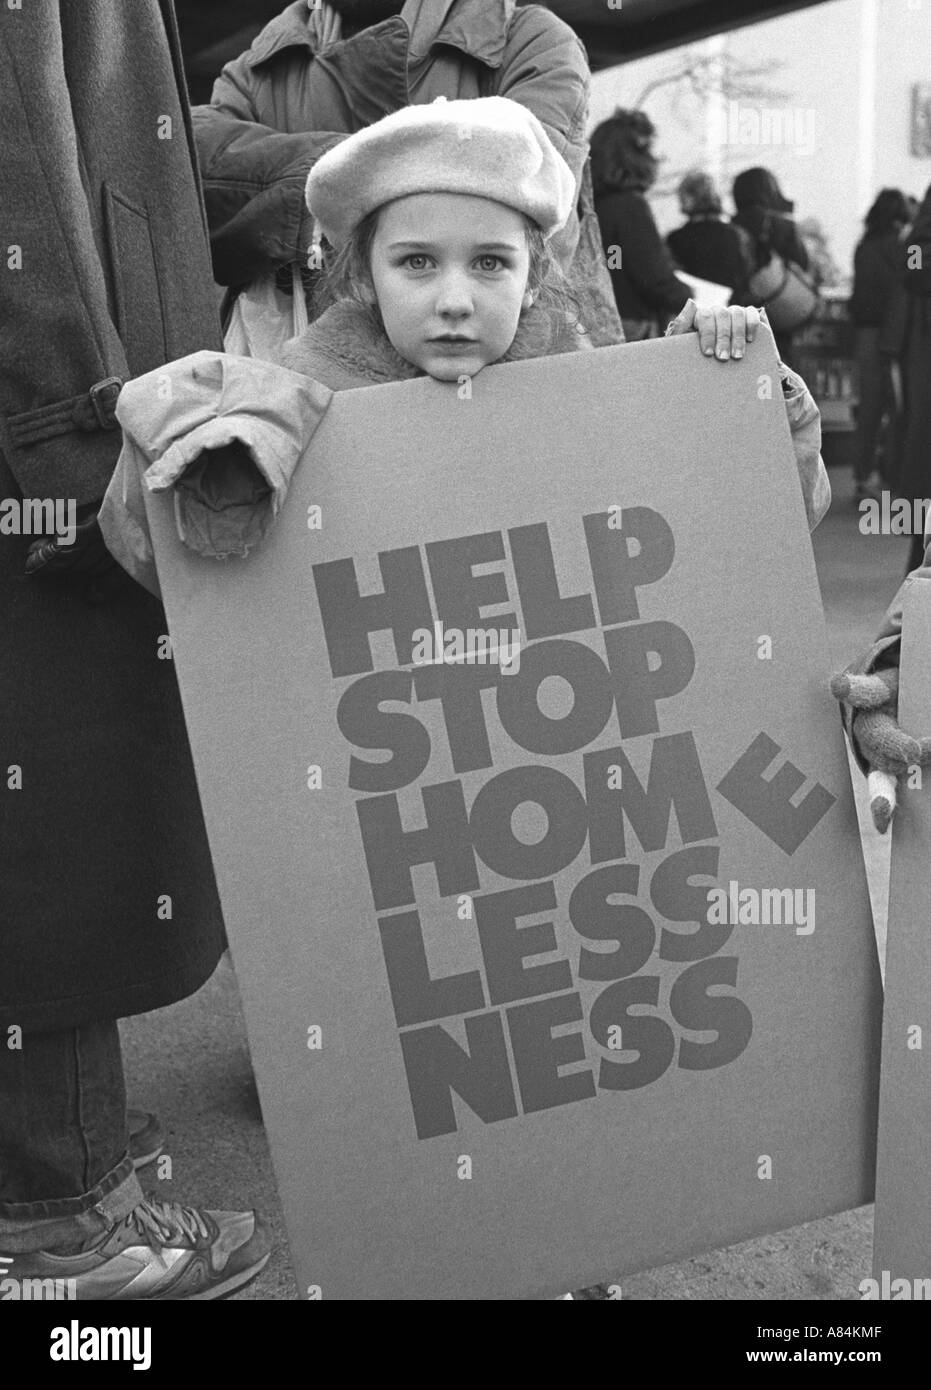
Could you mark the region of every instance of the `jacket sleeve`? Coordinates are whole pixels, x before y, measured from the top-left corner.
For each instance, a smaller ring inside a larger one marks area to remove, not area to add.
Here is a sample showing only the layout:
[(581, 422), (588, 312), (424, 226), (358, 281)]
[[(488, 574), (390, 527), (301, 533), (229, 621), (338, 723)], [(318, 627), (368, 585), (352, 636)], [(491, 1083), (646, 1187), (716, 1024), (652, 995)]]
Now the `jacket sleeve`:
[(143, 498), (141, 478), (147, 463), (134, 441), (129, 436), (124, 436), (123, 446), (114, 472), (100, 506), (98, 522), (107, 549), (132, 578), (160, 600), (161, 595), (154, 555)]
[(830, 507), (831, 489), (826, 469), (821, 456), (821, 429), (820, 412), (803, 378), (780, 363), (783, 394), (803, 497), (810, 531), (814, 530)]
[[(143, 486), (151, 492), (173, 491), (178, 537), (193, 551), (208, 558), (245, 557), (266, 535), (283, 505), (295, 470), (327, 408), (332, 394), (326, 387), (263, 360), (205, 351), (185, 357), (126, 384), (116, 411), (124, 432), (124, 448), (98, 516), (106, 547), (131, 575), (153, 592), (158, 592), (153, 548), (143, 498)], [(155, 388), (167, 378), (170, 389), (166, 394)], [(247, 474), (242, 466), (246, 455), (251, 463)]]
[(671, 255), (661, 238), (646, 197), (636, 196), (627, 200), (625, 236), (617, 238), (623, 252), (623, 270), (643, 300), (659, 314), (667, 313), (672, 317), (683, 308), (690, 296), (687, 286), (676, 276)]
[(881, 622), (874, 640), (870, 645), (847, 669), (851, 673), (864, 674), (899, 665), (903, 609), (906, 595), (911, 585), (917, 580), (931, 580), (931, 542), (929, 540), (920, 566), (907, 575), (888, 608)]
[[(576, 182), (577, 204), (589, 148), (586, 133), (589, 103), (590, 73), (584, 48), (571, 28), (555, 16), (535, 6), (517, 10), (511, 23), (496, 93), (520, 103), (539, 119), (555, 147), (569, 166)], [(552, 239), (552, 248), (564, 270), (568, 269), (575, 255), (580, 233), (578, 216), (575, 210), (567, 223)]]
[(263, 272), (304, 256), (310, 242), (312, 222), (303, 198), (307, 177), (316, 160), (347, 136), (339, 132), (282, 133), (259, 122), (254, 101), (257, 77), (245, 54), (226, 66), (215, 84), (210, 105), (193, 108), (192, 115), (210, 234), (215, 279), (221, 284), (238, 287), (252, 282)]
[(540, 120), (557, 150), (569, 165), (579, 187), (588, 149), (586, 134), (590, 83), (590, 74), (584, 49), (572, 29), (562, 21), (535, 6), (516, 11), (510, 27), (497, 93), (520, 103)]
[[(874, 641), (845, 669), (848, 674), (869, 674), (882, 669), (898, 668), (900, 664), (902, 621), (905, 600), (910, 588), (916, 581), (931, 580), (931, 541), (926, 546), (922, 564), (907, 576), (894, 597), (881, 622)], [(864, 775), (869, 774), (870, 768), (853, 735), (853, 720), (856, 710), (845, 701), (841, 706), (842, 721), (857, 763)]]

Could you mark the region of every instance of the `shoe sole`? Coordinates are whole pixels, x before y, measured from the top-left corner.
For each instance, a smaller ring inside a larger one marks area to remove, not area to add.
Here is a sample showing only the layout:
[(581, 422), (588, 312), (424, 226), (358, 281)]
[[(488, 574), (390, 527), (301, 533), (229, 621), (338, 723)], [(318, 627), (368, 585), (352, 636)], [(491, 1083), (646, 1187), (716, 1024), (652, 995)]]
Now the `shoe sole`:
[(220, 1284), (190, 1295), (184, 1301), (204, 1301), (217, 1299), (241, 1289), (254, 1279), (266, 1266), (271, 1256), (271, 1250), (260, 1261), (246, 1269), (239, 1272)]

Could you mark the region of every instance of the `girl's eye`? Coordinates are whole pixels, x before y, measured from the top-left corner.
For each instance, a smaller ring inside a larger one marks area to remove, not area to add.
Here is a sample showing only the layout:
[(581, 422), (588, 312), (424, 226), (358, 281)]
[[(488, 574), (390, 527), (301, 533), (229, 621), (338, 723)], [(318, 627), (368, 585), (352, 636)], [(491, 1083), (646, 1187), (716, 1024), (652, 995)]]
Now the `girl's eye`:
[(480, 256), (478, 259), (479, 268), (483, 271), (493, 271), (503, 266), (504, 263), (500, 257), (491, 253)]
[(428, 257), (422, 253), (410, 253), (404, 260), (404, 264), (416, 271), (426, 269), (428, 262)]

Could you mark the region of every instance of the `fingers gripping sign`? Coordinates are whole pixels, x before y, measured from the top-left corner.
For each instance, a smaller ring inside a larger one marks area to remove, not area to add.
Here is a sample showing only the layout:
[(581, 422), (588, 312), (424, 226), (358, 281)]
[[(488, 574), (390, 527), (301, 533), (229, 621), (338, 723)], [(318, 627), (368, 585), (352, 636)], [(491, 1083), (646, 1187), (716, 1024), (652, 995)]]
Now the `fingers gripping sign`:
[(666, 336), (678, 336), (691, 332), (697, 333), (699, 349), (704, 355), (726, 361), (732, 358), (739, 361), (744, 355), (747, 344), (753, 342), (762, 322), (759, 310), (753, 307), (734, 306), (714, 309), (702, 309), (690, 298), (684, 307), (666, 330)]
[(759, 311), (753, 307), (732, 306), (727, 312), (731, 314), (731, 325), (732, 335), (731, 356), (739, 361), (744, 355), (746, 346), (754, 341), (760, 325), (760, 318)]
[(701, 349), (705, 355), (713, 354), (720, 360), (727, 360), (730, 356), (733, 336), (731, 314), (727, 308), (719, 308), (708, 313), (706, 323), (700, 313), (698, 322)]

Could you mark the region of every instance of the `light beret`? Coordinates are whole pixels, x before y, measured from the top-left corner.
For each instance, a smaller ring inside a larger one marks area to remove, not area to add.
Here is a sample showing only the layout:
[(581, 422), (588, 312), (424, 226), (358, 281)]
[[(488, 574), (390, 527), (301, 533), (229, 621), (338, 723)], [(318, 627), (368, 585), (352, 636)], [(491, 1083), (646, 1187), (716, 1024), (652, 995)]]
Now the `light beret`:
[(372, 211), (398, 198), (430, 191), (482, 196), (518, 210), (537, 223), (548, 238), (568, 220), (575, 198), (575, 183), (571, 170), (553, 145), (540, 121), (526, 108), (507, 98), (495, 96), (468, 100), (436, 99), (433, 103), (408, 106), (347, 137), (318, 160), (307, 179), (306, 202), (320, 229), (334, 248), (343, 245), (357, 225)]

